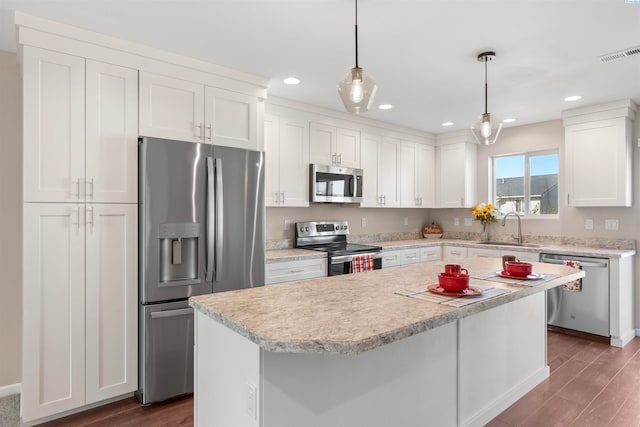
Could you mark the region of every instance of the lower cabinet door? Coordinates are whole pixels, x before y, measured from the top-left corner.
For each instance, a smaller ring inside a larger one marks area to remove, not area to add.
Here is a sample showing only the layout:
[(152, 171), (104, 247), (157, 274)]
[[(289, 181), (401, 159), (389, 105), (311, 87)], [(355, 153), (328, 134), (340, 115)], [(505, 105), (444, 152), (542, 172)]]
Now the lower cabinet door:
[(81, 406), (85, 403), (85, 300), (84, 283), (85, 279), (84, 256), (84, 205), (54, 203), (25, 203), (23, 214), (23, 294), (22, 398), (21, 409), (24, 423)]
[(135, 391), (138, 384), (138, 363), (137, 354), (138, 342), (137, 227), (137, 204), (91, 204), (86, 206), (86, 404)]

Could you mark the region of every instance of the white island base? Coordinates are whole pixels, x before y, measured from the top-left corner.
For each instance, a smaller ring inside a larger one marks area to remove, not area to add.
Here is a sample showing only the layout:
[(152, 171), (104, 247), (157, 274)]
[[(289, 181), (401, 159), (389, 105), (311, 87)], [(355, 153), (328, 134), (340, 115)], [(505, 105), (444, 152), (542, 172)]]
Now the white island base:
[(550, 375), (546, 360), (546, 335), (545, 292), (539, 292), (360, 354), (350, 355), (269, 352), (196, 309), (195, 404), (195, 425), (202, 427), (229, 426), (294, 427), (359, 426), (480, 426), (485, 424)]

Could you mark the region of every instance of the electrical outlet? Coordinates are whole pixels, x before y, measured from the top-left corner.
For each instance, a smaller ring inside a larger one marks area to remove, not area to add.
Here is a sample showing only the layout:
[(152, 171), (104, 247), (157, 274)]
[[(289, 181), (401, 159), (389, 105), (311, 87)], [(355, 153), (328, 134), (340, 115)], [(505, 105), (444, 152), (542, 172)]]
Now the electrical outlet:
[(585, 219), (585, 229), (589, 230), (593, 230), (594, 226), (594, 223), (592, 219)]
[(460, 219), (456, 217), (455, 219), (454, 217), (454, 226), (459, 226), (460, 224)]
[(614, 231), (619, 229), (619, 221), (616, 219), (609, 219), (605, 220), (605, 230), (609, 230)]
[(409, 225), (409, 221), (408, 217), (404, 217), (403, 223), (405, 226)]
[(361, 220), (361, 226), (362, 228), (366, 228), (367, 222), (366, 217), (362, 217)]
[(464, 226), (471, 227), (473, 223), (473, 219), (471, 218), (464, 218)]
[(284, 222), (284, 230), (286, 231), (290, 230), (290, 221), (289, 219), (285, 219)]
[(257, 386), (250, 384), (246, 384), (246, 414), (252, 418), (253, 420), (257, 420)]

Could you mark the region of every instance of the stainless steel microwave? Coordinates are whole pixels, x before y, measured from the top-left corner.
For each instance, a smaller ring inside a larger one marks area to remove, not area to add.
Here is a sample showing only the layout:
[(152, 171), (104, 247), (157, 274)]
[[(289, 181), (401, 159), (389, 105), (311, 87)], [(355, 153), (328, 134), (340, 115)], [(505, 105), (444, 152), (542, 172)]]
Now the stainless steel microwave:
[(317, 203), (360, 203), (362, 199), (363, 170), (343, 167), (312, 164), (310, 166), (310, 201)]

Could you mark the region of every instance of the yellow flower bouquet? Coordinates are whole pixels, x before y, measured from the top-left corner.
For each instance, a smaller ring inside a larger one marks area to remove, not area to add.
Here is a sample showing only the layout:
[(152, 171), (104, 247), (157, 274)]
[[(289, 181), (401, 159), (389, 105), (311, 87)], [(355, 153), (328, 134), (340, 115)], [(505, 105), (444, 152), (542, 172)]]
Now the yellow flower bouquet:
[(474, 219), (479, 221), (482, 225), (483, 232), (487, 231), (486, 230), (486, 225), (497, 221), (496, 211), (494, 206), (490, 203), (479, 203), (481, 204), (474, 205), (471, 209)]

